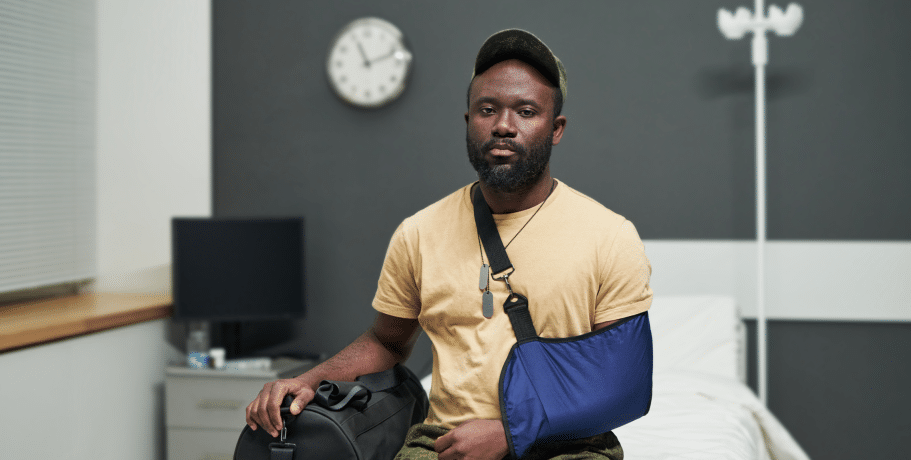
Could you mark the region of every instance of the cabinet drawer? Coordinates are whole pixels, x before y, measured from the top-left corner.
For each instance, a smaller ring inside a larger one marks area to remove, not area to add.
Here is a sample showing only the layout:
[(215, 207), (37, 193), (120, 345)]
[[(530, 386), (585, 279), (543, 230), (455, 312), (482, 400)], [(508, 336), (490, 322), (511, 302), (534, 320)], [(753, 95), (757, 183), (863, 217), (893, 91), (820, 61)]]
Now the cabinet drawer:
[(166, 380), (166, 423), (169, 428), (218, 428), (235, 430), (238, 435), (245, 423), (247, 405), (257, 396), (263, 385), (274, 379), (238, 378), (192, 378), (177, 376), (168, 376)]
[(235, 431), (220, 430), (174, 429), (167, 429), (167, 460), (233, 460), (233, 453), (243, 426)]

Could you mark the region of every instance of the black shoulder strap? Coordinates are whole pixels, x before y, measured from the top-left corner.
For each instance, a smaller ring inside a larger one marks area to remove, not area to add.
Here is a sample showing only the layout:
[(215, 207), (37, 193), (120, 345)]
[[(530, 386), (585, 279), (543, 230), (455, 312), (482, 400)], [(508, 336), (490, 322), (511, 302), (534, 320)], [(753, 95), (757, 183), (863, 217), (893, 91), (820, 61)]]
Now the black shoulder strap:
[[(514, 268), (510, 262), (489, 207), (479, 187), (474, 193), (472, 199), (477, 230), (485, 249), (491, 268), (491, 273), (495, 275)], [(504, 305), (504, 309), (508, 315), (518, 342), (538, 337), (530, 315), (527, 298), (520, 294), (511, 292)]]
[(478, 186), (474, 194), (473, 199), (474, 215), (478, 233), (481, 239), (491, 267), (491, 273), (495, 275), (505, 271), (513, 267), (507, 255), (488, 204), (485, 200), (479, 186)]

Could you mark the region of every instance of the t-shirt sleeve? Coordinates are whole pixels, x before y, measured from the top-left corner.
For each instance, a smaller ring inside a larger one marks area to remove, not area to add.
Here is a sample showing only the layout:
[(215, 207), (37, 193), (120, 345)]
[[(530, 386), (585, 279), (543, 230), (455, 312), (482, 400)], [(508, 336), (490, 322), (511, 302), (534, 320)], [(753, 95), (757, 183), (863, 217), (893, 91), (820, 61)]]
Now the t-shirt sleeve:
[(372, 306), (378, 311), (395, 317), (413, 319), (417, 318), (420, 311), (420, 297), (416, 273), (419, 273), (416, 237), (409, 238), (407, 220), (395, 230), (389, 244), (379, 279), (378, 286)]
[(601, 261), (601, 277), (595, 314), (595, 323), (625, 318), (645, 311), (650, 308), (653, 293), (649, 285), (651, 266), (645, 254), (644, 246), (632, 222), (627, 220), (622, 223), (610, 244), (606, 259)]

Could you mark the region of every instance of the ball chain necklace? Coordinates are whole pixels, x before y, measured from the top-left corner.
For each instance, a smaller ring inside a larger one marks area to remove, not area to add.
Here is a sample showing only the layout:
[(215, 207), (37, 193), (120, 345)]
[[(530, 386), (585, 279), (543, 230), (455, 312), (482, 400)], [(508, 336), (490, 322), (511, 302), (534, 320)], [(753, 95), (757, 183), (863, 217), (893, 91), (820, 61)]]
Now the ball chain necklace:
[[(483, 250), (481, 242), (480, 235), (478, 235), (479, 250), (482, 264), (480, 270), (479, 285), (479, 289), (483, 291), (482, 296), (482, 313), (485, 318), (491, 318), (493, 314), (493, 295), (489, 288), (489, 280), (490, 276), (488, 264), (485, 263)], [(524, 229), (542, 208), (556, 187), (556, 180), (552, 179), (552, 186), (548, 194), (532, 215), (519, 230), (509, 241), (504, 247), (505, 250)], [(504, 277), (503, 280), (508, 284), (508, 280)]]

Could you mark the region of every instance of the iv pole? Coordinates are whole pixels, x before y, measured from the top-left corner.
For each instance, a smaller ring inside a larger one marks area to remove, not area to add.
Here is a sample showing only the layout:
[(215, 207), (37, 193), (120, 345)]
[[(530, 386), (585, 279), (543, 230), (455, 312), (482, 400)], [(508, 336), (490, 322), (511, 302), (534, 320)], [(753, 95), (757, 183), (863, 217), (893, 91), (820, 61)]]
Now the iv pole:
[(764, 16), (763, 0), (755, 0), (755, 7), (753, 16), (745, 7), (738, 8), (734, 14), (725, 9), (719, 9), (717, 17), (719, 29), (728, 40), (740, 39), (748, 32), (753, 32), (752, 49), (752, 60), (755, 70), (756, 142), (756, 201), (757, 313), (758, 389), (760, 401), (767, 407), (767, 378), (765, 294), (764, 260), (766, 236), (766, 210), (765, 79), (765, 69), (768, 59), (768, 42), (766, 31), (773, 30), (780, 36), (791, 36), (800, 26), (803, 19), (803, 10), (798, 4), (790, 3), (785, 12), (774, 5), (769, 6), (768, 18)]

